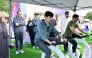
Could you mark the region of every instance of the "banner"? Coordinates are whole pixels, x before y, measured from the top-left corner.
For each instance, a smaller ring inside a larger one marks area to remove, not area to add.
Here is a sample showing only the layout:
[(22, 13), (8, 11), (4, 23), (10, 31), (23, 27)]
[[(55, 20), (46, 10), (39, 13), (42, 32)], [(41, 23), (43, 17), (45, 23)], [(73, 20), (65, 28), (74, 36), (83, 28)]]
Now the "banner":
[(13, 19), (16, 15), (19, 8), (19, 2), (14, 2), (12, 8), (12, 17)]

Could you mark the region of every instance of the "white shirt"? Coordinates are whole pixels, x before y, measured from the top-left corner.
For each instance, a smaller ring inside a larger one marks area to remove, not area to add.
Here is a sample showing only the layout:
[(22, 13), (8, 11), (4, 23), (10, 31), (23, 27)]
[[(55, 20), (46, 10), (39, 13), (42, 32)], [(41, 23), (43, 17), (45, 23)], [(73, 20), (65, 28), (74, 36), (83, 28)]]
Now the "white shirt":
[(57, 25), (56, 26), (56, 31), (57, 29), (60, 33), (61, 31), (60, 24), (60, 20), (56, 21)]
[(60, 26), (61, 30), (61, 34), (64, 34), (66, 29), (67, 25), (71, 20), (70, 18), (66, 18), (65, 16), (61, 19)]

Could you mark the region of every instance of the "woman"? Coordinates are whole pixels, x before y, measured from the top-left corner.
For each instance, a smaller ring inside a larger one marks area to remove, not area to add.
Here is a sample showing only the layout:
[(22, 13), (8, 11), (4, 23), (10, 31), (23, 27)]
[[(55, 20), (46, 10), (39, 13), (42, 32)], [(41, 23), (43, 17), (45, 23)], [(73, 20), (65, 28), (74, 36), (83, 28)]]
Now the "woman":
[(33, 26), (31, 17), (29, 17), (29, 20), (27, 26), (27, 31), (29, 34), (32, 46), (33, 46), (33, 49), (35, 49), (35, 47), (33, 35)]
[(0, 58), (8, 58), (8, 45), (7, 40), (8, 42), (7, 37), (8, 39), (7, 31), (6, 22), (5, 24), (6, 21), (4, 17), (0, 17)]

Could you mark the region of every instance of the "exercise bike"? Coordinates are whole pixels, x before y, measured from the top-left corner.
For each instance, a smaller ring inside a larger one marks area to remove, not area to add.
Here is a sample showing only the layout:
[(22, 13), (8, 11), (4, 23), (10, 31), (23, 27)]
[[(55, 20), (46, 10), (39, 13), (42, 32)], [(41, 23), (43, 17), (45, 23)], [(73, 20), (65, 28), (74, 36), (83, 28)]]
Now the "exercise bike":
[[(65, 56), (63, 53), (58, 47), (59, 46), (56, 46), (52, 45), (48, 46), (50, 50), (55, 52), (58, 56), (60, 58), (68, 58), (72, 57), (70, 58), (73, 58), (71, 54), (72, 50), (72, 44), (70, 42), (68, 48), (69, 46), (69, 51)], [(91, 52), (91, 51), (90, 47), (86, 41), (85, 40), (87, 36), (88, 38), (91, 34), (92, 35), (91, 33), (88, 37), (88, 35), (84, 36), (81, 37), (83, 38), (79, 38), (75, 39), (77, 41), (75, 42), (82, 43), (86, 49), (87, 53), (84, 54), (86, 55), (82, 55), (82, 58), (90, 58)], [(80, 52), (77, 48), (75, 55), (76, 53), (76, 58), (79, 58), (80, 54)], [(45, 58), (45, 54), (46, 53), (42, 52), (41, 58)], [(54, 56), (50, 58), (58, 58), (56, 56), (54, 57)], [(57, 45), (59, 44), (57, 43), (56, 43)], [(69, 56), (70, 56), (70, 57), (69, 57)]]

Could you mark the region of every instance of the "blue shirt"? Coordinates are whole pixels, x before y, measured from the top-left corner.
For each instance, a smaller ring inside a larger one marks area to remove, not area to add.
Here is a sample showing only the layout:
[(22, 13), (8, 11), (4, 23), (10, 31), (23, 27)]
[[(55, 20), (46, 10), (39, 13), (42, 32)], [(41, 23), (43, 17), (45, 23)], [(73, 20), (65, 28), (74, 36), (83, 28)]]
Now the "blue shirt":
[(54, 28), (54, 27), (50, 22), (48, 27), (47, 24), (46, 24), (44, 19), (41, 21), (40, 22), (37, 26), (36, 34), (35, 37), (34, 42), (37, 42), (42, 40), (45, 41), (47, 39), (49, 39), (49, 35), (51, 31), (57, 35), (61, 34)]
[(33, 27), (33, 32), (37, 32), (36, 31), (37, 26), (40, 21), (40, 19), (35, 19), (35, 17), (32, 21)]

